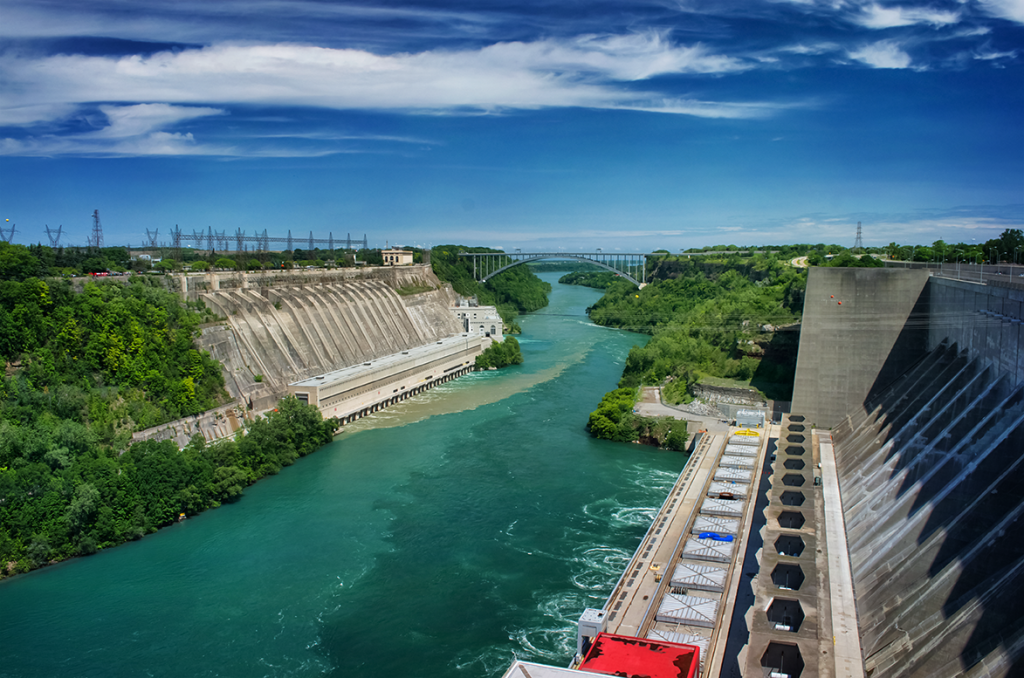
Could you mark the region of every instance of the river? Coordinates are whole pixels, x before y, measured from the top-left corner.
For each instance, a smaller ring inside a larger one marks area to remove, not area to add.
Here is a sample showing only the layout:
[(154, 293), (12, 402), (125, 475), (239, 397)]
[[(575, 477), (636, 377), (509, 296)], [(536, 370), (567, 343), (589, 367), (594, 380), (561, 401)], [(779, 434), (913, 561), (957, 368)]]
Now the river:
[(240, 501), (200, 515), (135, 542), (0, 582), (0, 675), (7, 677), (304, 676), (431, 678), (500, 676), (515, 657), (565, 666), (575, 649), (575, 621), (584, 608), (601, 606), (682, 467), (685, 456), (641, 446), (592, 440), (582, 426), (604, 392), (614, 387), (630, 346), (647, 337), (594, 326), (583, 313), (601, 294), (592, 289), (557, 284), (558, 273), (542, 273), (554, 288), (549, 307), (520, 319), (525, 365), (463, 377), (357, 423), (324, 448), (247, 489)]

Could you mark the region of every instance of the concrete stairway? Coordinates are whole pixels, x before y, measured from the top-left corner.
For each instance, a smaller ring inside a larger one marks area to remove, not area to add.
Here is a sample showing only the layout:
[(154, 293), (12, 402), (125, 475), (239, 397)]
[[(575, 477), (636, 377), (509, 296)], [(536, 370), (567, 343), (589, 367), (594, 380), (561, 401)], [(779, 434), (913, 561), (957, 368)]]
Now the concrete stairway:
[(1009, 675), (1024, 669), (1024, 520), (1024, 398), (1024, 388), (986, 361), (971, 358), (946, 343), (933, 350), (863, 408), (847, 417), (833, 432), (866, 669), (871, 676), (906, 676)]

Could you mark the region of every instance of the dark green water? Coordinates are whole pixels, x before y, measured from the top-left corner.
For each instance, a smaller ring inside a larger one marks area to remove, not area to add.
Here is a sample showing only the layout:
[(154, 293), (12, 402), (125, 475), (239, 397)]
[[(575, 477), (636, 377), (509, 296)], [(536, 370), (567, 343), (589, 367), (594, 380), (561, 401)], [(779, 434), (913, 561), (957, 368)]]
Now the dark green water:
[[(522, 318), (525, 366), (467, 376), (386, 411), (274, 477), (249, 488), (242, 499), (135, 542), (0, 583), (0, 676), (292, 676), (499, 677), (516, 656), (565, 666), (575, 649), (575, 621), (585, 607), (601, 606), (685, 461), (683, 455), (590, 439), (582, 427), (603, 393), (615, 385), (630, 346), (647, 338), (592, 326), (583, 311), (600, 296), (597, 291), (555, 284), (550, 306), (537, 315)], [(541, 275), (555, 283), (558, 273)]]

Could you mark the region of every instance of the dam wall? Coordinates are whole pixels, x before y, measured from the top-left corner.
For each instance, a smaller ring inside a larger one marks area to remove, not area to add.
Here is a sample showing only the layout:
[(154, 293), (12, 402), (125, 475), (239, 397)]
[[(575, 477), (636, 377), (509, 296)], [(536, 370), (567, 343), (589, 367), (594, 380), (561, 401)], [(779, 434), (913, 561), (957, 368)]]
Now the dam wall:
[[(317, 277), (280, 275), (267, 284), (243, 286), (237, 278), (231, 279), (239, 285), (201, 292), (197, 297), (228, 322), (204, 328), (199, 343), (223, 364), (226, 387), (230, 395), (257, 409), (269, 408), (287, 389), (289, 383), (422, 346), (460, 333), (462, 329), (449, 308), (457, 297), (448, 285), (442, 285), (425, 266), (380, 270), (338, 269)], [(432, 288), (416, 294), (400, 295), (395, 291), (407, 285)], [(340, 271), (347, 277), (335, 279), (330, 275)]]
[[(939, 678), (958, 676), (1007, 676), (1024, 674), (1024, 465), (1024, 383), (1021, 372), (1023, 285), (971, 283), (934, 277), (920, 282), (915, 271), (811, 269), (803, 325), (818, 333), (801, 337), (794, 408), (805, 409), (822, 425), (831, 426), (865, 671), (871, 678)], [(872, 311), (889, 309), (894, 317), (871, 319)]]
[(945, 342), (955, 344), (1008, 378), (1013, 385), (1024, 383), (1024, 324), (1020, 321), (1024, 316), (1024, 283), (993, 281), (985, 285), (933, 276), (927, 285), (928, 306), (931, 310), (928, 325), (927, 350), (933, 350)]
[(879, 384), (888, 384), (926, 352), (928, 297), (923, 294), (930, 275), (924, 270), (811, 267), (808, 273), (793, 398), (792, 410), (805, 416), (812, 427), (833, 427), (849, 412), (862, 405), (869, 392)]

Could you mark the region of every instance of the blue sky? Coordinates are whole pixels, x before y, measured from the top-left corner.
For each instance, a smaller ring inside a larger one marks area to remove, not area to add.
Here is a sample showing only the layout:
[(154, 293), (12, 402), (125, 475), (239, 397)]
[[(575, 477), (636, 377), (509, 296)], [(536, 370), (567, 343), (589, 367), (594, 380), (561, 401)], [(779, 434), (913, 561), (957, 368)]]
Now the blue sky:
[(868, 0), (536, 0), (524, 2), (199, 0), (0, 0), (0, 217), (17, 225), (14, 242), (47, 242), (44, 225), (63, 227), (65, 244), (86, 244), (93, 210), (100, 210), (106, 244), (142, 244), (149, 229), (166, 241), (172, 228), (303, 236), (367, 236), (371, 245), (455, 243), (553, 251), (674, 249), (723, 243), (835, 242), (852, 246), (858, 220), (869, 244), (986, 240), (1009, 228), (1024, 228), (1024, 0), (947, 0), (897, 3)]

